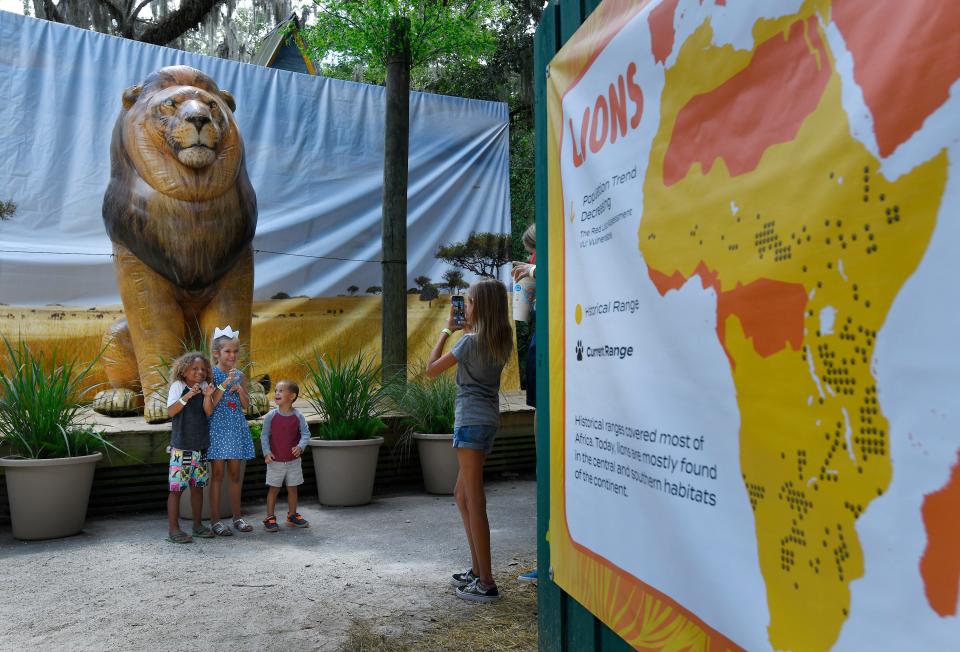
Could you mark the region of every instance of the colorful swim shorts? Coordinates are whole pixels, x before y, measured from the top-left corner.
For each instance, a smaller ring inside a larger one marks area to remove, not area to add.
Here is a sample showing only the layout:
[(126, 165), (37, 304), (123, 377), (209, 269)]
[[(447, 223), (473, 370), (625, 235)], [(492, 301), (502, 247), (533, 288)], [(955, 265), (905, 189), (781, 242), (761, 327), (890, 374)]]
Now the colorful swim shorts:
[(169, 447), (170, 456), (168, 483), (170, 492), (181, 492), (189, 486), (201, 488), (207, 485), (209, 472), (205, 451), (199, 451), (183, 450)]

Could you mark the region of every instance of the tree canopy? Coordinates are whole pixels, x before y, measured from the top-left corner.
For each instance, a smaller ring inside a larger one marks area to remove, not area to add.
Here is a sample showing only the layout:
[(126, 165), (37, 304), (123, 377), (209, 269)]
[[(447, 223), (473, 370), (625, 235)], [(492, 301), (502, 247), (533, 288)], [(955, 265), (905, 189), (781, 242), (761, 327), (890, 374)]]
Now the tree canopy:
[(438, 290), (433, 284), (427, 284), (422, 289), (419, 295), (419, 301), (427, 301), (429, 306), (432, 307), (432, 301), (438, 298), (439, 294)]
[(450, 269), (442, 274), (444, 281), (443, 286), (447, 288), (448, 292), (452, 294), (456, 293), (458, 290), (467, 288), (469, 285), (464, 279), (463, 271), (455, 269)]
[(429, 276), (421, 275), (414, 279), (414, 281), (420, 289), (432, 285), (432, 280)]
[(258, 44), (275, 25), (288, 16), (296, 4), (306, 19), (312, 4), (309, 0), (25, 0), (23, 13), (48, 20), (153, 44), (169, 46), (199, 53), (248, 62)]
[(341, 68), (341, 75), (357, 66), (364, 68), (367, 81), (383, 82), (388, 58), (388, 35), (391, 20), (398, 17), (410, 20), (410, 69), (420, 68), (430, 63), (452, 57), (475, 59), (493, 54), (498, 42), (495, 27), (504, 12), (504, 5), (496, 0), (383, 0), (369, 3), (361, 0), (316, 0), (316, 24), (304, 29), (304, 37), (316, 61), (333, 60), (333, 67)]
[(495, 277), (499, 275), (500, 268), (511, 260), (510, 253), (511, 235), (506, 234), (483, 232), (475, 232), (470, 234), (466, 241), (440, 246), (435, 254), (437, 258), (448, 262), (456, 267), (467, 270), (479, 276)]
[(10, 220), (17, 211), (17, 205), (12, 199), (7, 201), (0, 201), (0, 221)]

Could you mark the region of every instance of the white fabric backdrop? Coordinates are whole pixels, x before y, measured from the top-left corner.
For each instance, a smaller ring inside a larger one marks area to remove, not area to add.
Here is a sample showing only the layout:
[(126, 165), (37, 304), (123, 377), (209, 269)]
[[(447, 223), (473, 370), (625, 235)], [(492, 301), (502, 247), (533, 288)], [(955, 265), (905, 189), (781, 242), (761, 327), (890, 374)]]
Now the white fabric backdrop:
[[(280, 290), (291, 295), (326, 296), (345, 293), (346, 287), (380, 285), (380, 263), (310, 258), (320, 257), (380, 261), (384, 88), (311, 76), (201, 56), (118, 38), (0, 11), (0, 200), (15, 200), (19, 208), (13, 220), (0, 222), (0, 302), (16, 305), (119, 303), (107, 236), (101, 218), (102, 197), (109, 180), (109, 148), (112, 128), (121, 107), (121, 93), (160, 67), (182, 63), (202, 70), (237, 98), (236, 118), (245, 141), (248, 172), (258, 198), (259, 218), (255, 241), (255, 299), (266, 299)], [(438, 244), (464, 240), (473, 231), (509, 232), (508, 113), (505, 104), (417, 93), (411, 95), (408, 257), (408, 279), (424, 274), (438, 281), (449, 265), (433, 258)]]

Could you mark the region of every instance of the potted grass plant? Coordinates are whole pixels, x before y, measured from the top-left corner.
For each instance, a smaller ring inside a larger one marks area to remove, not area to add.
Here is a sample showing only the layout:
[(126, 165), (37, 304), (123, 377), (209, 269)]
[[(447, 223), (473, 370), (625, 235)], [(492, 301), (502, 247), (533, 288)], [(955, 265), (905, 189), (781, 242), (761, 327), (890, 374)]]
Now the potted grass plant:
[(419, 372), (404, 385), (397, 386), (392, 393), (398, 408), (404, 415), (405, 431), (400, 445), (408, 447), (412, 440), (416, 442), (425, 489), (431, 494), (453, 494), (459, 469), (456, 453), (452, 446), (457, 386), (449, 374), (443, 374), (431, 380)]
[(377, 435), (387, 427), (382, 418), (389, 408), (389, 384), (381, 384), (381, 367), (360, 353), (352, 357), (315, 353), (304, 362), (305, 376), (304, 398), (323, 419), (317, 429), (317, 437), (311, 438), (310, 443), (320, 503), (333, 506), (347, 506), (367, 504), (371, 501), (379, 451), (384, 439)]
[(47, 354), (37, 353), (21, 340), (15, 345), (3, 336), (3, 348), (0, 360), (0, 441), (9, 454), (0, 458), (0, 468), (4, 469), (14, 538), (28, 540), (57, 538), (77, 534), (83, 527), (96, 464), (108, 450), (120, 451), (86, 422), (82, 401), (93, 387), (89, 380), (98, 356), (91, 362), (84, 364), (73, 358), (61, 357), (57, 349)]

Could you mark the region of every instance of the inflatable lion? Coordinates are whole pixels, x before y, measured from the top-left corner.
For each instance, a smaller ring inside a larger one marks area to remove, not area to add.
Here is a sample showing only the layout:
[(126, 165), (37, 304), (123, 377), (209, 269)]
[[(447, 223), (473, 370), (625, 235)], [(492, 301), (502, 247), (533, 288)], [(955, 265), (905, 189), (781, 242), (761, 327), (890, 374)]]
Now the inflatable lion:
[[(111, 179), (103, 200), (102, 215), (113, 246), (116, 275), (125, 315), (106, 334), (104, 360), (106, 373), (113, 389), (98, 393), (93, 409), (107, 415), (126, 414), (138, 409), (141, 393), (146, 421), (153, 423), (167, 420), (166, 400), (169, 364), (192, 342), (209, 341), (215, 327), (230, 324), (240, 331), (242, 357), (248, 355), (254, 270), (251, 244), (257, 222), (257, 202), (245, 168), (244, 144), (234, 119), (235, 99), (203, 72), (184, 66), (163, 67), (123, 93), (122, 108), (113, 131), (111, 149)], [(263, 388), (251, 384), (251, 412), (261, 411), (266, 404)]]

